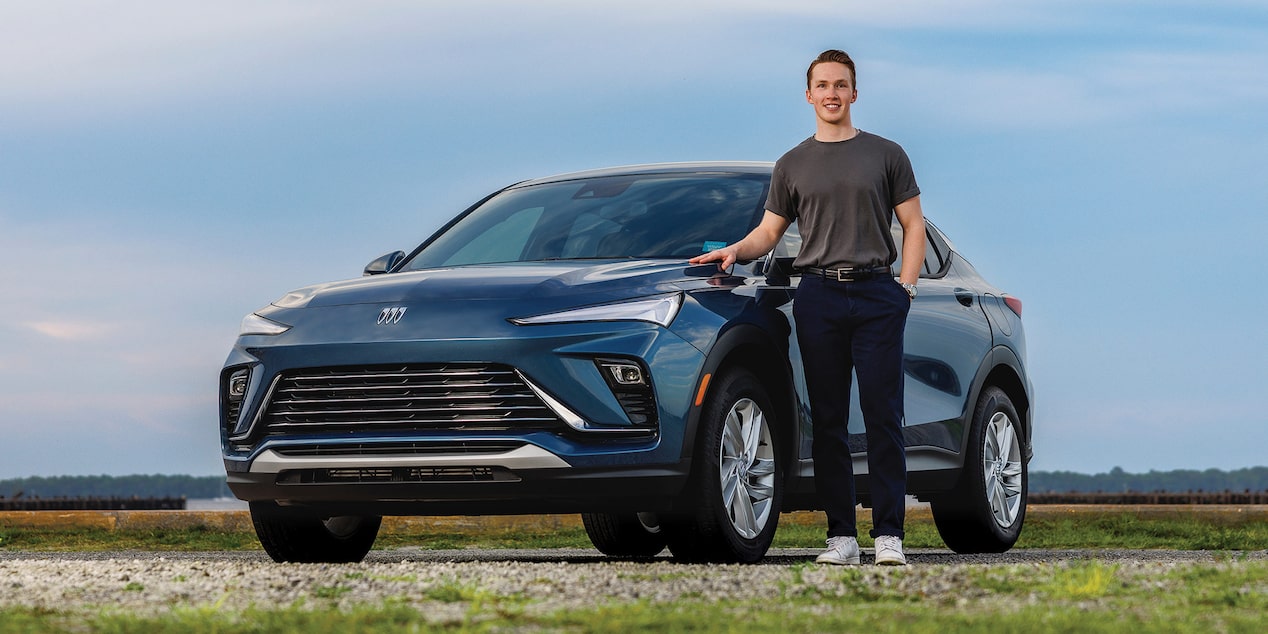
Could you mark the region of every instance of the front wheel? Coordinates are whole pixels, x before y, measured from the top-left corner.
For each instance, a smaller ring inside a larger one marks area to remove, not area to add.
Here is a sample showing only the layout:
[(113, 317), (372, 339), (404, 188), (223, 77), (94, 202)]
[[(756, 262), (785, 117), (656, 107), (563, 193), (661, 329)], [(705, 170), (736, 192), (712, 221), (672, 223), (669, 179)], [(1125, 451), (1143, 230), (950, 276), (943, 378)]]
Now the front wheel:
[(676, 559), (687, 561), (730, 562), (752, 563), (760, 560), (770, 547), (777, 526), (782, 500), (783, 471), (778, 437), (770, 415), (774, 411), (764, 388), (754, 375), (744, 370), (735, 370), (722, 375), (710, 391), (703, 409), (694, 453), (692, 475), (687, 494), (677, 513), (664, 525), (669, 548)]
[(601, 552), (611, 557), (628, 558), (650, 558), (660, 553), (666, 547), (666, 541), (655, 513), (583, 513), (582, 518), (584, 527), (593, 545)]
[(993, 386), (984, 389), (976, 407), (970, 432), (971, 436), (963, 470), (956, 486), (949, 494), (931, 501), (931, 508), (938, 531), (949, 548), (959, 553), (998, 553), (1008, 551), (1019, 538), (1025, 516), (1028, 485), (1028, 474), (1019, 433), (1020, 421), (1014, 406), (1005, 392)]
[(250, 502), (250, 511), (257, 536), (264, 549), (274, 561), (281, 563), (352, 563), (361, 561), (372, 547), (381, 524), (381, 516), (345, 516), (321, 517), (289, 512), (270, 502)]

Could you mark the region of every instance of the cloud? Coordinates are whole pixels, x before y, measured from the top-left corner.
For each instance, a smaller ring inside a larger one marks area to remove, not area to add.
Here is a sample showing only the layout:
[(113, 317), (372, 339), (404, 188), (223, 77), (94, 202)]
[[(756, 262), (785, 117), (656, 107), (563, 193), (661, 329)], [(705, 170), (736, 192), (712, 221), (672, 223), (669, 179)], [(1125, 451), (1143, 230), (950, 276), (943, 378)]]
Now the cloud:
[(207, 474), (223, 473), (218, 450), (217, 404), (214, 389), (195, 393), (154, 394), (155, 389), (85, 394), (45, 388), (10, 397), (0, 392), (0, 433), (13, 447), (39, 447), (40, 451), (10, 452), (0, 464), (0, 478), (36, 475), (68, 475), (90, 473), (132, 473), (137, 472)]
[(127, 2), (87, 4), (55, 1), (36, 3), (6, 3), (0, 13), (0, 77), (10, 101), (30, 105), (72, 102), (89, 98), (106, 100), (105, 107), (115, 100), (144, 99), (143, 94), (195, 92), (209, 76), (273, 59), (288, 47), (301, 48), (307, 41), (334, 28), (338, 22), (329, 5), (318, 3), (259, 3)]
[(103, 339), (119, 329), (115, 325), (91, 321), (47, 320), (40, 321), (24, 322), (19, 325), (25, 328), (34, 331), (49, 338), (66, 341), (83, 341)]
[[(123, 424), (178, 428), (192, 420), (207, 419), (214, 425), (217, 372), (233, 340), (239, 318), (262, 300), (251, 297), (250, 285), (231, 281), (257, 278), (236, 252), (196, 242), (180, 245), (155, 234), (135, 235), (103, 225), (90, 227), (54, 221), (15, 221), (28, 216), (9, 206), (0, 217), (0, 285), (7, 293), (0, 314), (0, 436), (18, 426), (61, 424), (69, 430)], [(73, 444), (86, 448), (94, 444), (77, 439)]]
[[(100, 5), (64, 2), (0, 4), (0, 82), (7, 96), (0, 110), (29, 121), (88, 119), (156, 108), (203, 108), (224, 102), (298, 101), (360, 94), (425, 92), (431, 99), (442, 93), (468, 91), (472, 94), (572, 93), (589, 84), (619, 91), (623, 83), (663, 84), (670, 76), (689, 81), (724, 58), (743, 66), (761, 64), (774, 45), (743, 46), (745, 39), (769, 28), (776, 35), (804, 31), (802, 47), (813, 51), (826, 34), (869, 42), (874, 53), (892, 56), (868, 68), (868, 86), (892, 81), (917, 114), (969, 125), (1057, 129), (1126, 119), (1158, 109), (1188, 112), (1222, 108), (1245, 100), (1268, 105), (1268, 84), (1258, 80), (1258, 70), (1268, 64), (1264, 38), (1215, 10), (1213, 18), (1177, 24), (1173, 3), (1149, 10), (1100, 2), (1015, 3), (998, 0), (868, 3), (804, 0), (773, 4), (761, 1), (683, 3), (660, 0), (623, 8), (577, 1), (477, 2), (460, 5), (386, 1), (352, 4), (336, 2), (146, 2), (135, 0)], [(901, 44), (909, 38), (961, 37), (945, 54), (930, 55), (927, 43)], [(1131, 17), (1133, 28), (1118, 39), (1104, 34)], [(1078, 42), (1090, 29), (1101, 34), (1095, 43)], [(1250, 6), (1236, 1), (1212, 5), (1224, 9)], [(1044, 39), (1028, 46), (1025, 34), (1039, 34)]]
[(687, 3), (659, 0), (623, 7), (581, 1), (422, 3), (401, 0), (364, 3), (324, 2), (150, 2), (133, 0), (100, 4), (51, 1), (0, 4), (0, 84), (6, 87), (4, 109), (34, 121), (62, 117), (85, 119), (177, 105), (197, 107), (210, 100), (295, 98), (339, 90), (348, 95), (408, 83), (429, 88), (461, 85), (477, 94), (531, 76), (518, 88), (531, 90), (552, 74), (555, 81), (615, 84), (640, 75), (661, 78), (725, 58), (741, 58), (761, 49), (744, 42), (774, 18), (789, 23), (848, 25), (853, 31), (875, 28), (1006, 28), (1010, 25), (1043, 23), (1032, 12), (1001, 0), (919, 2), (912, 0), (873, 5), (806, 0), (775, 4), (756, 1)]
[[(954, 125), (989, 130), (1065, 130), (1163, 119), (1196, 123), (1252, 108), (1268, 109), (1268, 83), (1257, 80), (1262, 68), (1268, 65), (1268, 48), (1248, 51), (1164, 52), (1149, 50), (1105, 51), (1072, 63), (1036, 62), (1018, 68), (1005, 64), (970, 67), (955, 59), (943, 64), (890, 59), (877, 61), (869, 71), (879, 88), (862, 87), (868, 99), (887, 101), (876, 105), (861, 100), (859, 108), (891, 113), (894, 119), (926, 121), (936, 125)], [(917, 93), (927, 98), (911, 99)]]
[(1179, 398), (1162, 400), (1155, 397), (1147, 404), (1144, 398), (1135, 396), (1119, 400), (1109, 399), (1099, 402), (1094, 397), (1065, 407), (1060, 402), (1047, 405), (1049, 421), (1072, 432), (1093, 437), (1101, 430), (1116, 428), (1130, 430), (1132, 435), (1148, 435), (1156, 438), (1174, 436), (1174, 440), (1181, 445), (1185, 442), (1183, 436), (1197, 433), (1203, 429), (1209, 429), (1220, 421), (1247, 421), (1262, 420), (1265, 403), (1264, 398), (1250, 398), (1234, 402), (1226, 401), (1212, 402)]
[[(786, 0), (777, 4), (763, 0), (742, 0), (722, 4), (726, 11), (734, 11), (756, 15), (794, 15), (809, 21), (825, 21), (842, 22), (856, 29), (885, 28), (925, 29), (930, 28), (1024, 28), (1031, 29), (1068, 21), (1070, 13), (1050, 10), (1041, 3), (1021, 3), (1004, 0), (891, 0), (882, 3), (866, 2), (843, 3), (839, 0)], [(666, 7), (682, 3), (665, 2)], [(716, 12), (717, 7), (700, 13)], [(1065, 7), (1068, 3), (1057, 3)]]

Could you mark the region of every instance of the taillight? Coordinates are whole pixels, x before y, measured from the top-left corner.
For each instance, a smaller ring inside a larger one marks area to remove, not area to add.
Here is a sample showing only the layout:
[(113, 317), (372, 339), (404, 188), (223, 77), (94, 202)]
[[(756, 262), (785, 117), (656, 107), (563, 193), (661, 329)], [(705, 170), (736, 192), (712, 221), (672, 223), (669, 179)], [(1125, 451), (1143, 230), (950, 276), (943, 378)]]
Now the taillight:
[(1022, 301), (1016, 297), (1008, 296), (1004, 296), (1003, 299), (1007, 306), (1020, 318), (1022, 314)]

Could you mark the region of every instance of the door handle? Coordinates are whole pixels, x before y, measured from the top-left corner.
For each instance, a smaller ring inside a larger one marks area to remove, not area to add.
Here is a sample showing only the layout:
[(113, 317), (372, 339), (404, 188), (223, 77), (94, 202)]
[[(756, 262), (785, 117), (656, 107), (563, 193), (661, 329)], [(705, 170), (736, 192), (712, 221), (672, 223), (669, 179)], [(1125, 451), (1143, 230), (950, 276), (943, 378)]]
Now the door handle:
[(974, 301), (975, 295), (972, 291), (961, 288), (956, 288), (953, 292), (959, 303), (967, 308), (972, 305)]

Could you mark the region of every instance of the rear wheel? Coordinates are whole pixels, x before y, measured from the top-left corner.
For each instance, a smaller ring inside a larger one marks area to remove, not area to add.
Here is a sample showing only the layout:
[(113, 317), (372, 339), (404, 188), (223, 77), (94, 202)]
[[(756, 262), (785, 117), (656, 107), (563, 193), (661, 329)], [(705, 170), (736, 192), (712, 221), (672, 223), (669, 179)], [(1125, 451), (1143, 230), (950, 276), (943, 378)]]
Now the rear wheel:
[(668, 546), (676, 559), (688, 561), (736, 562), (752, 563), (760, 560), (770, 547), (778, 521), (782, 500), (783, 472), (777, 434), (768, 415), (773, 411), (767, 393), (755, 376), (745, 370), (734, 370), (718, 378), (704, 405), (695, 450), (689, 493), (678, 511), (665, 527)]
[(1019, 538), (1025, 516), (1028, 485), (1028, 471), (1023, 456), (1019, 419), (1014, 406), (1005, 392), (993, 386), (984, 389), (975, 410), (968, 451), (959, 481), (951, 493), (931, 501), (931, 508), (939, 533), (949, 548), (960, 553), (999, 553), (1009, 550)]
[(666, 540), (655, 514), (647, 513), (582, 513), (582, 519), (586, 532), (596, 549), (608, 556), (626, 558), (650, 558), (660, 553), (666, 547)]
[(345, 516), (321, 517), (290, 512), (271, 502), (250, 502), (250, 511), (257, 536), (264, 549), (275, 562), (310, 563), (349, 563), (361, 561), (373, 545), (381, 524), (381, 516)]

